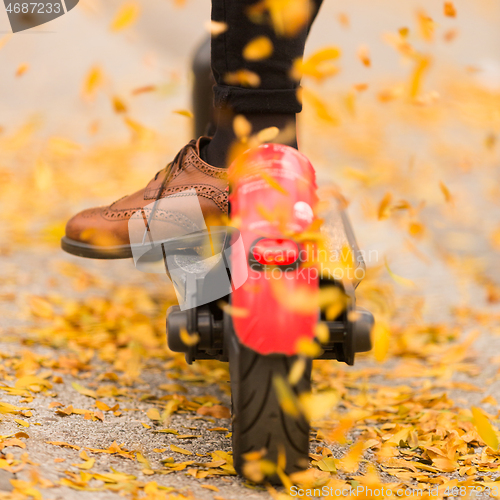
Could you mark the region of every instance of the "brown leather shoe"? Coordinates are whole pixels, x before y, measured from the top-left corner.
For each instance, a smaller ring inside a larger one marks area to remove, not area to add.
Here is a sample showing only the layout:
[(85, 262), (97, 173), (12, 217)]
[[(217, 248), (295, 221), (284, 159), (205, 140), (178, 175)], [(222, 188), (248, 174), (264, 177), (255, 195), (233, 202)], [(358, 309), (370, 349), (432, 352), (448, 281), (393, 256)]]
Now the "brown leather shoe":
[(222, 221), (228, 210), (228, 189), (227, 170), (209, 165), (200, 158), (200, 148), (209, 142), (210, 138), (202, 137), (196, 141), (192, 141), (184, 147), (167, 167), (157, 173), (147, 186), (133, 194), (122, 198), (109, 206), (92, 208), (82, 211), (69, 220), (66, 227), (66, 236), (62, 238), (61, 245), (64, 251), (82, 257), (102, 259), (132, 258), (132, 251), (129, 236), (129, 220), (135, 212), (145, 209), (141, 212), (147, 219), (156, 201), (169, 197), (169, 209), (160, 211), (157, 218), (161, 219), (162, 226), (161, 232), (172, 238), (186, 233), (186, 226), (192, 231), (203, 229), (199, 225), (199, 218), (187, 212), (180, 200), (178, 208), (170, 202), (171, 198), (180, 197), (184, 199), (189, 193), (196, 194), (207, 225), (223, 225)]

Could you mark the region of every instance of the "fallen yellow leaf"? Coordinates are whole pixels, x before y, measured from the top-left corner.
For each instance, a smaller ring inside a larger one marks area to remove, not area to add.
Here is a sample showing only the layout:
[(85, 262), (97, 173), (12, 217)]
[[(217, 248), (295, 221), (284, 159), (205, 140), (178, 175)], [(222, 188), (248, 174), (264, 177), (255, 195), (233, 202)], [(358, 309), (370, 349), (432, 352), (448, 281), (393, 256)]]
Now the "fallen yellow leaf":
[(171, 451), (179, 453), (185, 455), (193, 455), (193, 453), (188, 450), (184, 449), (181, 448), (175, 445), (171, 444), (170, 447)]
[(161, 419), (161, 416), (159, 410), (155, 408), (149, 408), (146, 414), (151, 420), (158, 421), (162, 420)]

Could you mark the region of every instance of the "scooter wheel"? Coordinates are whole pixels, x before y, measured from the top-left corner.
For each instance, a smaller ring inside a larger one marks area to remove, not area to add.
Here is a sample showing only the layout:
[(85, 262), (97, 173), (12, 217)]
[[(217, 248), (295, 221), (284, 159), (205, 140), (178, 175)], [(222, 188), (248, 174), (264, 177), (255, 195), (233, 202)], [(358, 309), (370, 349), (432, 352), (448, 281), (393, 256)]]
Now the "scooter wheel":
[(371, 351), (372, 347), (371, 334), (374, 324), (374, 318), (372, 314), (365, 309), (357, 307), (356, 314), (357, 317), (352, 326), (353, 346), (354, 352), (358, 353)]
[[(264, 451), (263, 459), (274, 464), (284, 464), (283, 472), (287, 475), (306, 469), (309, 463), (309, 423), (302, 412), (295, 416), (282, 410), (274, 381), (277, 376), (286, 381), (293, 365), (297, 358), (283, 355), (262, 355), (242, 345), (234, 334), (229, 338), (229, 366), (231, 379), (232, 401), (232, 434), (234, 467), (239, 474), (256, 481), (256, 474), (249, 474), (248, 453)], [(309, 361), (300, 380), (292, 389), (294, 396), (310, 391), (312, 361)], [(277, 472), (261, 478), (262, 482), (277, 484), (282, 482)]]
[(186, 352), (186, 345), (181, 338), (181, 330), (187, 330), (188, 324), (188, 317), (186, 311), (181, 311), (179, 306), (171, 306), (167, 312), (167, 337), (169, 349), (175, 352)]

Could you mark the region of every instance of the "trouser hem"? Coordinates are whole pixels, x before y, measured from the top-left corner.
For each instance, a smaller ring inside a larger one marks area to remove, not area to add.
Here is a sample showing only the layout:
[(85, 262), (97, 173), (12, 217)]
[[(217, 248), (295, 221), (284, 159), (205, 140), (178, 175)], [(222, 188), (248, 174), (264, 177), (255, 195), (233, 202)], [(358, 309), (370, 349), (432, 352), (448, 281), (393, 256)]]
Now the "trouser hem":
[(218, 108), (228, 108), (237, 114), (296, 114), (301, 112), (302, 106), (297, 97), (297, 89), (261, 89), (245, 88), (222, 85), (216, 85), (214, 88), (214, 105)]

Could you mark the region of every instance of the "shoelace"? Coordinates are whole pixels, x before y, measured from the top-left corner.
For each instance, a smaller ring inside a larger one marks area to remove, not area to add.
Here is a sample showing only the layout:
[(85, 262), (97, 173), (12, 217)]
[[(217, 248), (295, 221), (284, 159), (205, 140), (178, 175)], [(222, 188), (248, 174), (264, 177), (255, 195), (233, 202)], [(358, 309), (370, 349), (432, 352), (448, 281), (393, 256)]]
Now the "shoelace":
[(166, 184), (170, 178), (182, 164), (185, 155), (190, 148), (196, 145), (196, 141), (192, 140), (178, 152), (173, 161), (169, 163), (166, 167), (157, 172), (154, 178), (156, 181), (160, 173), (165, 172), (165, 177), (159, 190), (155, 201), (150, 214), (147, 220), (142, 242), (143, 246), (145, 244), (146, 238), (149, 233), (149, 228), (153, 217), (156, 211), (157, 206), (164, 188)]
[(167, 181), (170, 177), (182, 164), (182, 162), (186, 153), (191, 147), (195, 146), (196, 142), (195, 140), (192, 140), (178, 152), (173, 161), (169, 163), (166, 167), (157, 172), (154, 178), (156, 181), (161, 172), (166, 172), (165, 179), (159, 193), (163, 192), (163, 188)]

